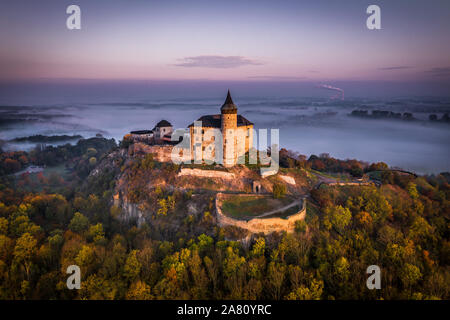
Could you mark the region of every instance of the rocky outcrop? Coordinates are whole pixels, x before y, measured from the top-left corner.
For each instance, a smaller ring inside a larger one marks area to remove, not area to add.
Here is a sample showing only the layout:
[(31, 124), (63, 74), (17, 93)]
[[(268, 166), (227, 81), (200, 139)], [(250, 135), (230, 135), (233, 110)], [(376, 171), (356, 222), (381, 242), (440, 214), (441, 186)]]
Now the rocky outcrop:
[(114, 205), (122, 209), (122, 213), (123, 213), (119, 218), (123, 221), (136, 221), (137, 225), (140, 226), (145, 222), (145, 217), (144, 212), (139, 209), (139, 205), (137, 204), (128, 202), (127, 200), (122, 198), (119, 193), (118, 193), (113, 196), (113, 201)]
[(290, 176), (283, 175), (279, 175), (280, 180), (281, 179), (287, 183), (293, 185), (297, 184), (296, 183), (294, 178)]

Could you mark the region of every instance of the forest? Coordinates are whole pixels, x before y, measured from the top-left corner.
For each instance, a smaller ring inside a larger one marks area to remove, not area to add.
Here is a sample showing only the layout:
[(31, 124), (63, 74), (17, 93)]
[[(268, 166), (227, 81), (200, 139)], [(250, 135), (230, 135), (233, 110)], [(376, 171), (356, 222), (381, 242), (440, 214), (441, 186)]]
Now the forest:
[[(95, 177), (89, 174), (110, 151), (119, 148), (114, 141), (101, 138), (81, 139), (75, 146), (46, 147), (28, 152), (1, 152), (0, 161), (0, 299), (269, 299), (273, 300), (364, 299), (449, 299), (450, 270), (449, 213), (449, 174), (443, 174), (417, 177), (390, 172), (384, 163), (367, 164), (354, 160), (337, 160), (326, 155), (305, 157), (283, 149), (280, 153), (280, 162), (283, 167), (301, 172), (309, 170), (347, 173), (357, 177), (374, 170), (382, 171), (380, 186), (324, 186), (311, 190), (305, 223), (299, 223), (294, 233), (255, 234), (248, 243), (229, 240), (223, 229), (211, 223), (211, 207), (198, 217), (185, 220), (177, 232), (163, 234), (150, 223), (139, 225), (117, 219), (122, 210), (111, 202), (117, 172), (121, 170), (122, 164), (118, 162), (116, 170), (105, 169)], [(10, 175), (29, 164), (49, 166), (63, 164), (70, 173), (66, 178), (56, 177), (54, 183), (42, 180), (39, 188), (29, 188), (23, 177)], [(150, 192), (156, 203), (164, 203), (165, 209), (152, 217), (154, 221), (169, 218), (178, 202), (192, 194), (159, 189)], [(379, 265), (382, 273), (381, 290), (368, 290), (366, 286), (366, 268), (370, 265)], [(74, 264), (80, 266), (82, 274), (81, 290), (68, 290), (66, 268)], [(137, 175), (140, 169), (150, 171), (158, 164), (149, 157), (137, 161), (133, 169)], [(199, 229), (194, 225), (204, 225)]]

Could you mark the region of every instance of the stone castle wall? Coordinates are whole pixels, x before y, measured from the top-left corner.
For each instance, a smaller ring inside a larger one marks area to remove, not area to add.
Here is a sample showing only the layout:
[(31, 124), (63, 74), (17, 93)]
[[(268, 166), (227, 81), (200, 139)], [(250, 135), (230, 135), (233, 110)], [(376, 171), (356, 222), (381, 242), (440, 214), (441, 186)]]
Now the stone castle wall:
[(204, 177), (213, 178), (230, 179), (234, 179), (235, 177), (234, 173), (224, 171), (212, 170), (191, 169), (187, 168), (182, 168), (178, 174), (178, 176), (191, 176)]
[(373, 183), (371, 182), (329, 182), (331, 183), (326, 183), (327, 185), (332, 186), (364, 186), (373, 185)]
[(149, 145), (138, 142), (131, 145), (128, 150), (130, 156), (141, 154), (149, 154), (149, 153), (153, 154), (156, 161), (163, 162), (168, 162), (173, 161), (171, 157), (173, 146), (171, 145)]
[(238, 227), (249, 231), (252, 233), (258, 233), (262, 232), (268, 234), (276, 231), (280, 231), (293, 232), (295, 228), (295, 222), (304, 219), (306, 215), (306, 199), (303, 200), (302, 204), (302, 208), (296, 213), (290, 216), (286, 219), (281, 218), (277, 217), (271, 218), (256, 218), (246, 221), (234, 219), (223, 214), (221, 208), (223, 197), (223, 193), (218, 193), (216, 197), (216, 202), (215, 202), (217, 218), (218, 224), (222, 227), (230, 225)]

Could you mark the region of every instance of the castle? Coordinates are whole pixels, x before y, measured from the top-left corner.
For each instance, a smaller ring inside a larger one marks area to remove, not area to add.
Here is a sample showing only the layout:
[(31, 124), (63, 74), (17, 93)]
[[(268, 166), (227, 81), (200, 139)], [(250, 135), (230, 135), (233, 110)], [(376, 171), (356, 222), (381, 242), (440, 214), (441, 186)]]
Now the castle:
[[(237, 106), (233, 103), (229, 89), (224, 103), (221, 107), (221, 114), (207, 115), (201, 117), (193, 123), (188, 126), (190, 138), (191, 159), (208, 159), (215, 158), (217, 153), (216, 147), (223, 149), (217, 155), (223, 154), (223, 165), (227, 167), (233, 166), (237, 163), (239, 158), (244, 156), (253, 146), (253, 123), (241, 115), (237, 115)], [(125, 137), (136, 141), (145, 142), (152, 145), (159, 144), (175, 144), (171, 140), (171, 136), (173, 132), (173, 127), (168, 121), (162, 120), (157, 124), (153, 130), (132, 131)], [(217, 140), (221, 137), (221, 142)]]
[[(237, 114), (237, 107), (234, 103), (231, 97), (229, 89), (225, 101), (221, 108), (221, 114), (207, 115), (200, 117), (196, 122), (201, 122), (201, 126), (196, 126), (193, 123), (188, 126), (190, 133), (191, 154), (193, 158), (199, 153), (203, 154), (205, 150), (211, 152), (211, 156), (215, 156), (216, 150), (212, 149), (217, 136), (212, 136), (212, 129), (220, 130), (222, 141), (223, 153), (223, 162), (224, 166), (232, 166), (236, 164), (239, 157), (244, 156), (252, 148), (253, 142), (253, 124), (243, 116)], [(207, 130), (211, 130), (209, 134)]]

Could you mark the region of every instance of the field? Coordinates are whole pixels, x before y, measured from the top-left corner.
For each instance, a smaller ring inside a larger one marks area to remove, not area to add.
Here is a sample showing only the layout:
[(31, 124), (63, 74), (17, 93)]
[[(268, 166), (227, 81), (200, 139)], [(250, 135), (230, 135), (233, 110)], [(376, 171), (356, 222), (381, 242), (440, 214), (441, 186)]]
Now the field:
[(295, 205), (283, 211), (269, 215), (261, 218), (281, 218), (285, 219), (290, 216), (300, 211), (300, 207), (299, 205)]
[[(275, 199), (271, 197), (258, 195), (250, 196), (228, 195), (223, 202), (222, 207), (223, 213), (228, 216), (232, 217), (236, 219), (240, 219), (245, 220), (252, 217), (258, 216), (266, 212), (274, 210), (286, 206), (294, 200), (292, 197), (286, 197), (279, 199)], [(273, 215), (269, 216), (272, 217)]]

